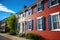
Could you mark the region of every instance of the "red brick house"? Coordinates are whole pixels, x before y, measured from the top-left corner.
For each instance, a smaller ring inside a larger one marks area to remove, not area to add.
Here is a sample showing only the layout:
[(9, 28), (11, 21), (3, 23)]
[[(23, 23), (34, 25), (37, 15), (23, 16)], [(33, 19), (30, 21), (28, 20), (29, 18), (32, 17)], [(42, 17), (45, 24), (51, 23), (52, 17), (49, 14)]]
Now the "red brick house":
[(47, 40), (60, 40), (60, 0), (38, 0), (38, 1), (27, 7), (23, 10), (21, 11), (23, 12), (24, 10), (25, 14), (23, 13), (20, 13), (26, 16), (24, 16), (25, 18), (24, 26), (25, 24), (24, 29), (24, 33), (32, 33), (37, 34), (41, 36)]

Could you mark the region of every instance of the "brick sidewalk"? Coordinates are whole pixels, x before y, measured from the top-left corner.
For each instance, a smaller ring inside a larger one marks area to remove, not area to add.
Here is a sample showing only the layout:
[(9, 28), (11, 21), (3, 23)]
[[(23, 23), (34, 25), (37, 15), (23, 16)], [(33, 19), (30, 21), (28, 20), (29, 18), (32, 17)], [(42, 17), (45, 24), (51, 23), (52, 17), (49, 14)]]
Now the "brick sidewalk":
[(20, 37), (9, 35), (8, 34), (0, 33), (0, 35), (10, 39), (13, 40), (29, 40), (21, 37)]

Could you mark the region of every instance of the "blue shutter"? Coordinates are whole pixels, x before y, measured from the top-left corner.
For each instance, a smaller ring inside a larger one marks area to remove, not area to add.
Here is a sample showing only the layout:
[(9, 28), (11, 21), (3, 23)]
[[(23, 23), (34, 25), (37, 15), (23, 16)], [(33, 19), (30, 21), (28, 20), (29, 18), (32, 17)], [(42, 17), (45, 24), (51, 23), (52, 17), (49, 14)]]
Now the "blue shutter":
[(38, 27), (38, 19), (36, 19), (36, 31)]
[(42, 0), (41, 5), (41, 10), (44, 10), (44, 2)]
[(60, 0), (58, 0), (58, 3), (60, 3)]
[(33, 28), (33, 22), (32, 24), (33, 21), (31, 19), (30, 23), (31, 21), (31, 31)]
[(45, 30), (45, 20), (43, 16), (42, 19), (42, 29)]
[(28, 30), (28, 22), (26, 22), (26, 30)]
[(49, 15), (48, 18), (48, 27), (50, 31), (52, 28), (51, 17), (51, 15)]
[(24, 33), (24, 22), (22, 22), (22, 30)]
[(47, 2), (48, 6), (49, 8), (50, 6), (50, 1), (52, 0), (47, 0), (48, 4)]

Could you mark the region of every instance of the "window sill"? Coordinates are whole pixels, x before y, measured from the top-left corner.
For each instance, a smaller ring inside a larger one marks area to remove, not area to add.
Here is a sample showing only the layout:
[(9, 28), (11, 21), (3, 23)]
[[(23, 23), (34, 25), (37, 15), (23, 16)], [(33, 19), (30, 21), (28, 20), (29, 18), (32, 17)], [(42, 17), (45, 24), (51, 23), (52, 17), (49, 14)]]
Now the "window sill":
[(28, 29), (30, 31), (33, 29)]
[(36, 13), (42, 12), (42, 10), (41, 10)]
[(50, 30), (53, 31), (60, 31), (60, 29), (53, 29), (55, 30)]
[(51, 8), (55, 6), (59, 5), (59, 3), (56, 4), (49, 7)]
[(41, 29), (37, 29), (37, 31), (44, 31)]

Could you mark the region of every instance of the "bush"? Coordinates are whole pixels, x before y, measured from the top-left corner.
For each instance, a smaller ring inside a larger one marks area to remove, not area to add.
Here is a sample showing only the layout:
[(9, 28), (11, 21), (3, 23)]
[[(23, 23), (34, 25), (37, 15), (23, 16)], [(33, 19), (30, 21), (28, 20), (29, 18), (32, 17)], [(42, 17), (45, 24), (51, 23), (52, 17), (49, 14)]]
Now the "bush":
[(24, 36), (28, 39), (35, 40), (39, 40), (40, 36), (35, 34), (29, 33)]
[(6, 33), (4, 31), (0, 30), (0, 33)]
[(1, 33), (2, 33), (1, 29), (0, 32)]
[(11, 35), (15, 35), (16, 34), (15, 30), (10, 30), (9, 34)]

